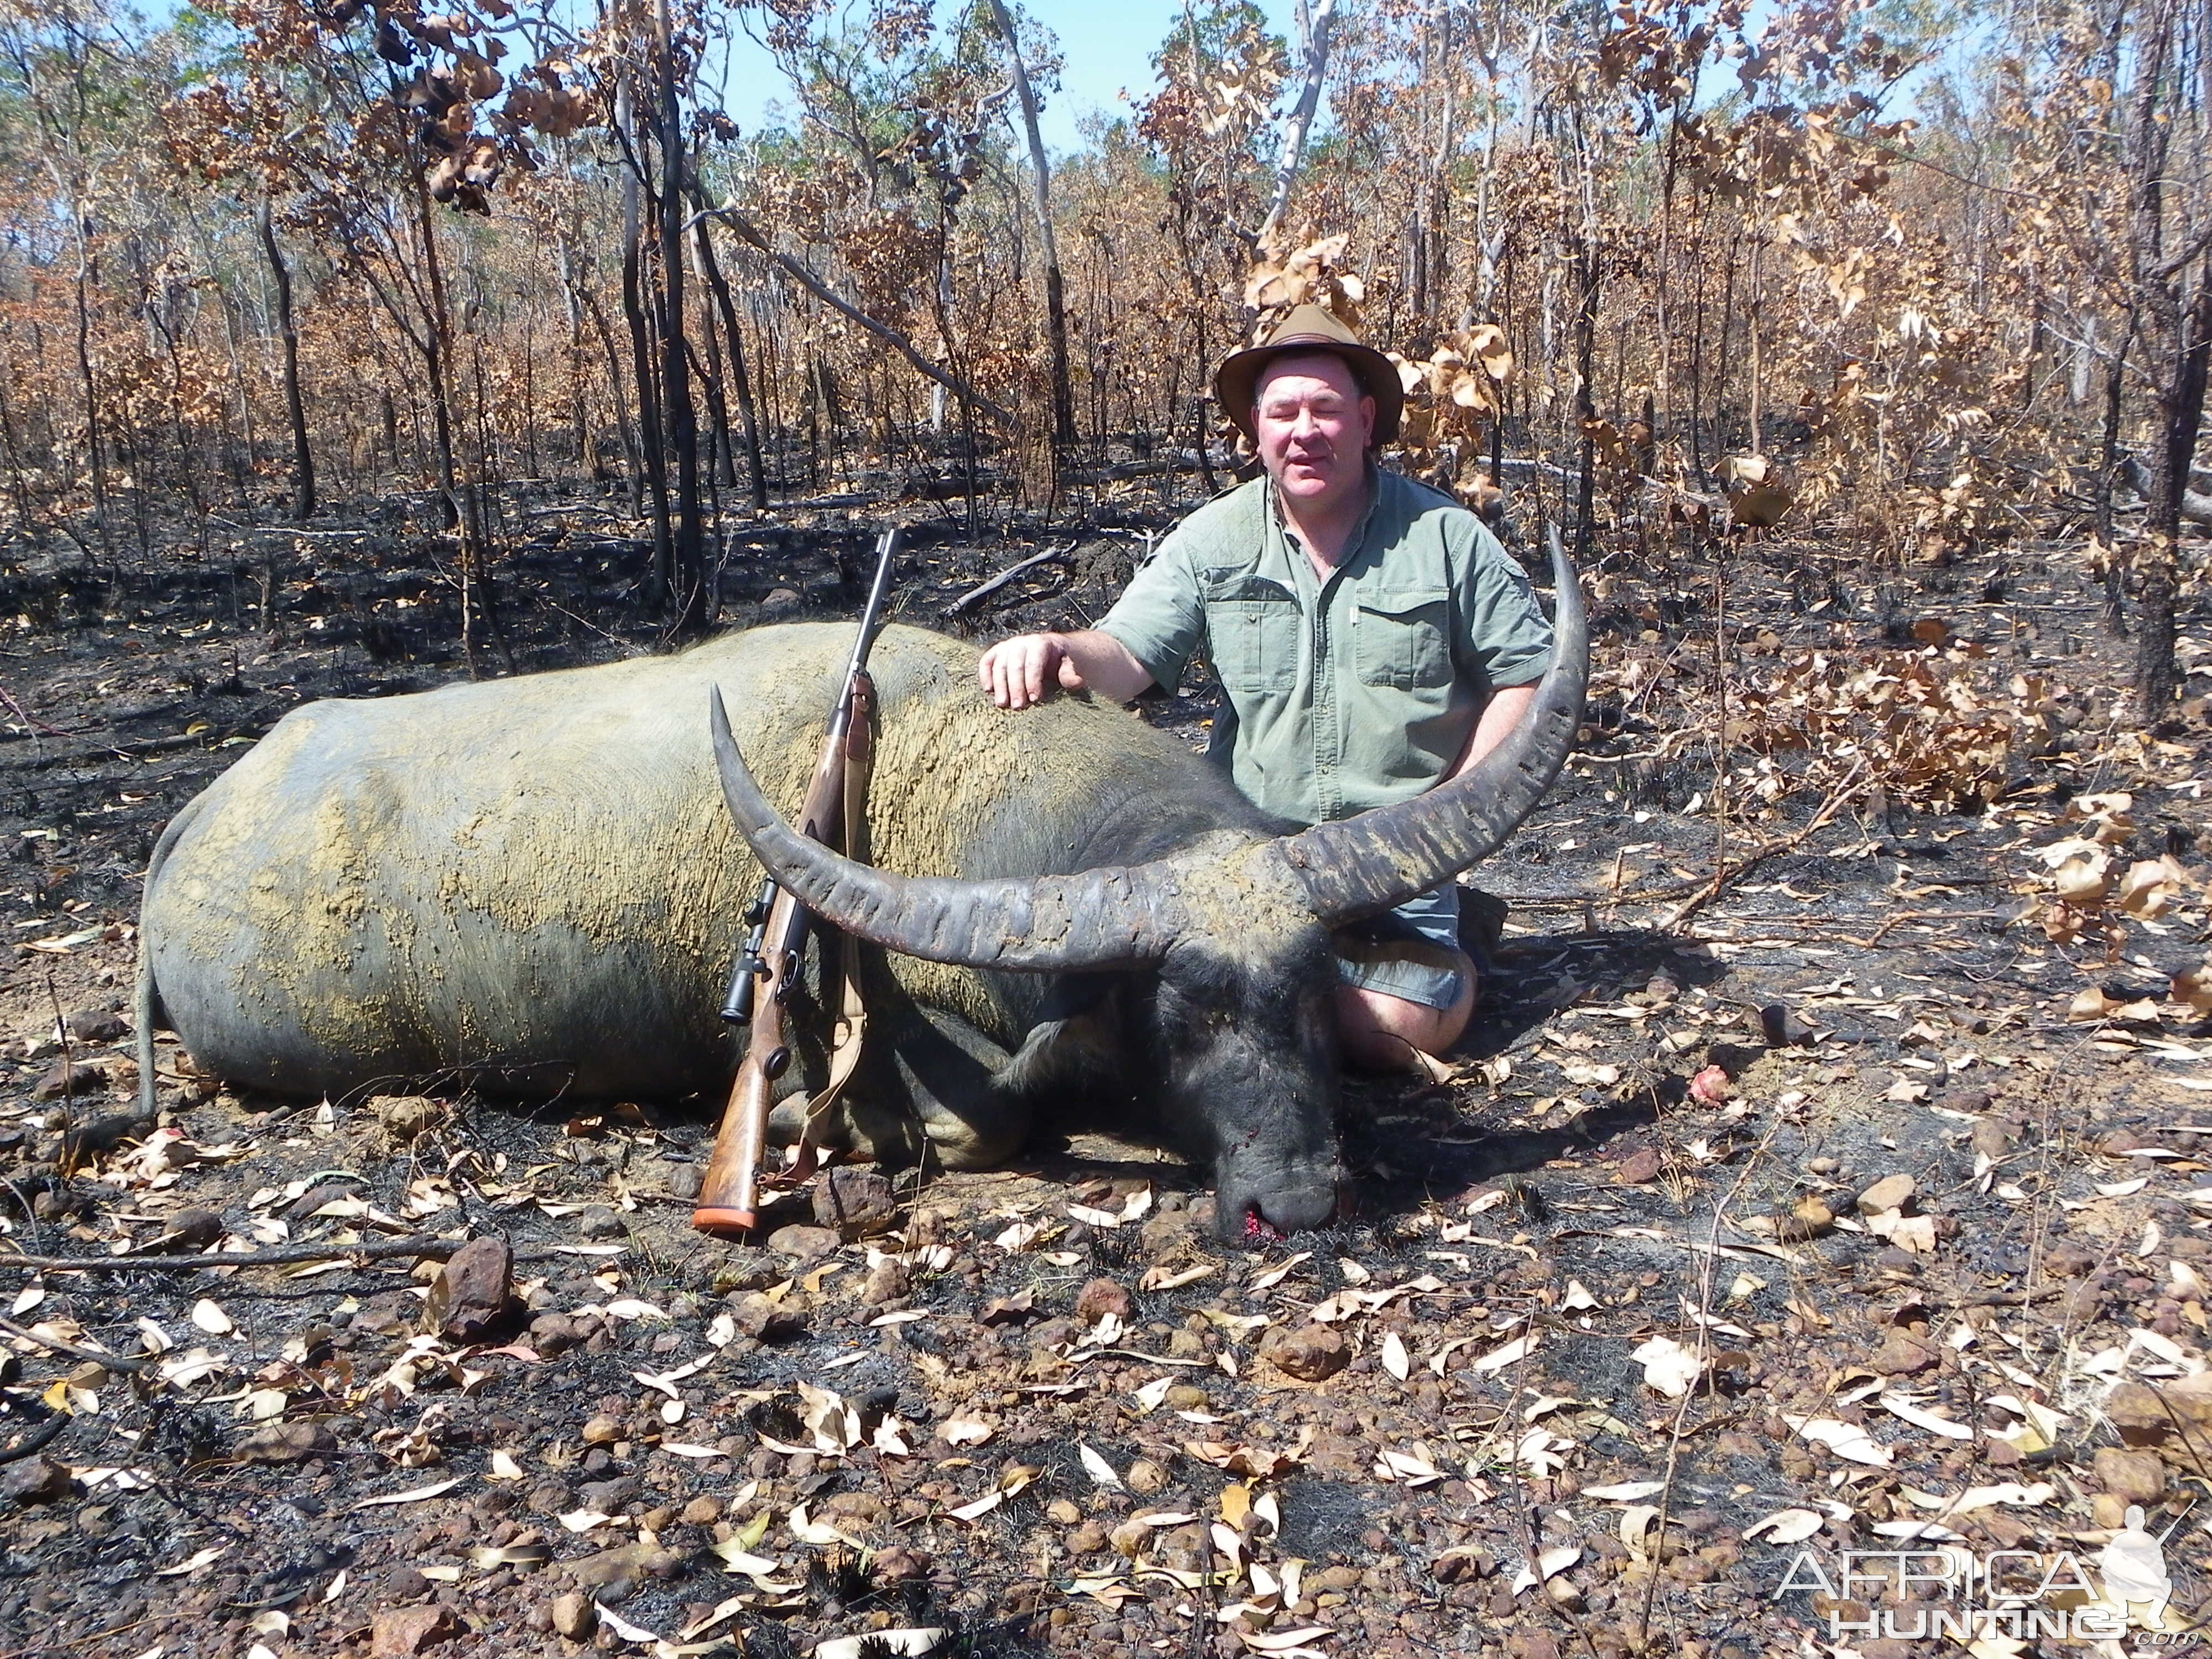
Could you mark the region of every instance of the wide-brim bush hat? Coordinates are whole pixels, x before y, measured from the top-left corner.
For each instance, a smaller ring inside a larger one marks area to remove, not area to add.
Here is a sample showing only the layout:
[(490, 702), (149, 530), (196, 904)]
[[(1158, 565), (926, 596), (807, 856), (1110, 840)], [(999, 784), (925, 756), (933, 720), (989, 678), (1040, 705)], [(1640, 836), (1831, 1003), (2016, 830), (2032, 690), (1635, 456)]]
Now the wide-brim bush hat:
[(1247, 438), (1257, 441), (1252, 422), (1256, 383), (1267, 364), (1283, 356), (1322, 352), (1336, 356), (1347, 364), (1358, 385), (1376, 404), (1372, 441), (1379, 445), (1394, 438), (1399, 431), (1405, 393), (1396, 368), (1384, 354), (1364, 343), (1325, 307), (1309, 302), (1292, 308), (1259, 344), (1235, 353), (1222, 362), (1214, 380), (1214, 394), (1224, 412)]

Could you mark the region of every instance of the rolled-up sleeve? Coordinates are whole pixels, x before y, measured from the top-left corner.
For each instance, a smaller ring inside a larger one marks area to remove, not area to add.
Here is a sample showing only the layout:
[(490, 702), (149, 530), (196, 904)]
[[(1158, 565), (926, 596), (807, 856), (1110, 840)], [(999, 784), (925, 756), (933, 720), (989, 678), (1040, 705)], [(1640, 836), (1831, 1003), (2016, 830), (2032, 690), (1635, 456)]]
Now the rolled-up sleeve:
[(1459, 567), (1456, 597), (1462, 624), (1455, 647), (1459, 672), (1493, 690), (1533, 684), (1546, 672), (1552, 649), (1553, 630), (1541, 609), (1527, 574), (1487, 530), (1468, 515), (1472, 532), (1465, 544), (1452, 550)]
[(1129, 586), (1097, 627), (1127, 648), (1163, 690), (1176, 692), (1188, 659), (1200, 648), (1206, 636), (1205, 611), (1200, 587), (1190, 558), (1189, 537), (1180, 530), (1166, 538), (1138, 568)]

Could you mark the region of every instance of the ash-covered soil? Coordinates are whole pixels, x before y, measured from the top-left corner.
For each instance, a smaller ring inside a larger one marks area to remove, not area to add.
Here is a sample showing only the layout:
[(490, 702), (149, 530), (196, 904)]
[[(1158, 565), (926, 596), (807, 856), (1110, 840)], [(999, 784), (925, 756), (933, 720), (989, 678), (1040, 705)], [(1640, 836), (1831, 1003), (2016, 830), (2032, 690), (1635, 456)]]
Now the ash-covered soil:
[[(2205, 744), (2193, 711), (2145, 734), (2112, 723), (2121, 663), (2071, 546), (1820, 587), (1814, 553), (1778, 544), (1657, 572), (1607, 561), (1589, 744), (1542, 811), (1475, 878), (1511, 907), (1475, 1030), (1437, 1076), (1351, 1082), (1345, 1124), (1358, 1210), (1334, 1230), (1237, 1251), (1209, 1242), (1203, 1182), (1149, 1148), (1082, 1133), (988, 1176), (839, 1176), (842, 1234), (794, 1195), (763, 1248), (702, 1240), (687, 1224), (716, 1103), (652, 1102), (527, 1112), (454, 1093), (330, 1105), (234, 1096), (164, 1043), (161, 1122), (130, 1121), (129, 998), (139, 873), (166, 819), (286, 710), (313, 696), (396, 695), (462, 673), (441, 544), (398, 505), (314, 536), (254, 529), (211, 562), (18, 570), (3, 584), (0, 1092), (0, 1646), (17, 1655), (805, 1652), (843, 1637), (930, 1630), (947, 1653), (1783, 1655), (1838, 1647), (1903, 1659), (1931, 1588), (1888, 1578), (1838, 1604), (1782, 1585), (1795, 1558), (1933, 1545), (2095, 1559), (2137, 1504), (2164, 1543), (2177, 1631), (2208, 1604), (2206, 1292), (2212, 1050), (2181, 975), (2203, 960)], [(1799, 649), (1917, 654), (1978, 698), (2041, 721), (1954, 811), (1852, 793), (1847, 755), (1785, 752), (1771, 811), (1716, 828), (1716, 784), (1745, 802), (1743, 699)], [(594, 503), (544, 498), (500, 580), (505, 637), (479, 645), (485, 672), (654, 649), (629, 528)], [(1097, 616), (1126, 577), (1139, 532), (1095, 530), (1020, 544), (919, 535), (901, 577), (901, 615), (927, 623), (983, 577), (1048, 545), (1071, 550), (963, 613), (979, 636)], [(728, 620), (856, 611), (868, 530), (817, 511), (729, 532)], [(2170, 854), (2163, 902), (2099, 896), (2086, 929), (2048, 928), (2053, 842), (2106, 845), (2120, 874)], [(1182, 701), (1151, 713), (1194, 734), (1203, 708)]]

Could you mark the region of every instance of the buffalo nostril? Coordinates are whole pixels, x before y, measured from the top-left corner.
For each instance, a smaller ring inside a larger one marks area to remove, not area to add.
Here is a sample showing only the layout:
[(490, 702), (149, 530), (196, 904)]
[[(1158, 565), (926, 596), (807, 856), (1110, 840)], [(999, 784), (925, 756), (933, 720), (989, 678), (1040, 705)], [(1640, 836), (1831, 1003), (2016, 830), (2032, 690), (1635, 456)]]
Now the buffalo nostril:
[(1280, 1241), (1285, 1236), (1263, 1217), (1255, 1203), (1246, 1209), (1244, 1219), (1244, 1239), (1249, 1243)]

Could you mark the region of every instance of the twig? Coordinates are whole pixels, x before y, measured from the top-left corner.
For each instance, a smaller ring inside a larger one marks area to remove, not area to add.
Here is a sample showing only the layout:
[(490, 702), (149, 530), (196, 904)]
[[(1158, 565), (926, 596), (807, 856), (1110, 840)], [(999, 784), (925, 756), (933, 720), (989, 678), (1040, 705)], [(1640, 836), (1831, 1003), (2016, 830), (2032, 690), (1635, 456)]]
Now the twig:
[(948, 617), (954, 616), (1003, 587), (1024, 572), (1039, 565), (1063, 558), (1074, 548), (1073, 544), (1066, 549), (1050, 549), (1024, 559), (1005, 568), (961, 595), (944, 608), (942, 614)]
[(1768, 858), (1795, 849), (1830, 823), (1843, 806), (1863, 767), (1863, 762), (1855, 763), (1851, 770), (1827, 797), (1808, 823), (1788, 836), (1766, 842), (1736, 860), (1718, 866), (1710, 883), (1674, 908), (1656, 925), (1654, 931), (1664, 933), (1678, 926), (1685, 918), (1717, 896), (1726, 886)]
[(149, 1368), (147, 1362), (97, 1350), (82, 1347), (52, 1337), (42, 1334), (6, 1318), (0, 1318), (0, 1331), (51, 1352), (96, 1364), (108, 1369), (132, 1372), (142, 1372)]
[(171, 1271), (301, 1265), (339, 1259), (377, 1260), (406, 1255), (442, 1259), (450, 1256), (468, 1241), (441, 1238), (418, 1238), (373, 1243), (331, 1243), (255, 1251), (191, 1255), (106, 1255), (83, 1257), (47, 1257), (26, 1255), (0, 1256), (0, 1267), (55, 1272), (126, 1272), (147, 1269)]
[(1704, 1377), (1710, 1361), (1711, 1307), (1714, 1267), (1720, 1248), (1718, 1237), (1724, 1215), (1743, 1189), (1780, 1127), (1782, 1119), (1775, 1118), (1726, 1194), (1717, 1204), (1698, 1268), (1698, 1376), (1685, 1390), (1671, 1425), (1658, 1514), (1653, 1533), (1653, 1570), (1638, 1616), (1635, 1648), (1641, 1652), (1648, 1646), (1650, 1624), (1665, 1557), (1665, 1531), (1669, 1517), (1680, 1448), (1687, 1436), (1684, 1425), (1697, 1390), (1696, 1382)]
[(72, 1419), (71, 1413), (61, 1411), (52, 1411), (49, 1420), (18, 1445), (0, 1450), (0, 1464), (21, 1461), (41, 1450), (56, 1438)]

